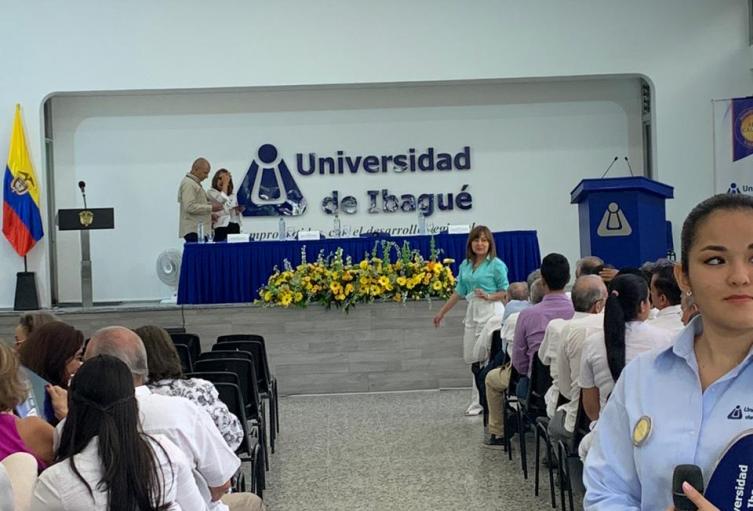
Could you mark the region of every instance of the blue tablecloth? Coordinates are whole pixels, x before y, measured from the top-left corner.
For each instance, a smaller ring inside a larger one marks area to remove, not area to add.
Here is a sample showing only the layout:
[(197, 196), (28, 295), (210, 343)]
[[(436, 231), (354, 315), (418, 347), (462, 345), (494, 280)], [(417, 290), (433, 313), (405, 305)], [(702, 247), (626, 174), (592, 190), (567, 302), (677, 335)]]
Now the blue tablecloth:
[[(328, 239), (313, 241), (264, 241), (244, 243), (186, 243), (184, 247), (178, 294), (178, 304), (187, 304), (247, 303), (258, 299), (258, 289), (265, 284), (275, 265), (282, 267), (285, 258), (294, 266), (301, 262), (301, 249), (305, 244), (308, 262), (312, 262), (323, 248), (325, 256), (339, 247), (343, 248), (344, 257), (350, 255), (355, 263), (383, 239), (402, 245), (405, 239), (427, 259), (430, 253), (430, 236), (413, 236), (401, 237), (383, 237)], [(511, 231), (494, 233), (498, 256), (508, 265), (510, 282), (524, 280), (530, 272), (539, 267), (541, 258), (536, 231)], [(453, 258), (456, 262), (453, 266), (453, 271), (456, 275), (458, 266), (465, 256), (467, 235), (452, 235), (443, 233), (434, 236), (436, 247), (442, 249), (441, 258)]]

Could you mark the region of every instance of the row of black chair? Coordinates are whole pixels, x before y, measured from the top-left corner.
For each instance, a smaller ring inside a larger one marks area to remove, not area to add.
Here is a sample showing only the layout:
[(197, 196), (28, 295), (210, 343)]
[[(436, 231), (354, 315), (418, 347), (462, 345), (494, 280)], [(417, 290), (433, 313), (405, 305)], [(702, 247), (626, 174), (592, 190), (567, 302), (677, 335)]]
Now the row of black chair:
[[(170, 334), (180, 358), (186, 376), (205, 379), (212, 382), (217, 389), (220, 398), (239, 419), (244, 429), (244, 441), (236, 452), (243, 463), (251, 462), (251, 489), (261, 497), (266, 484), (265, 472), (269, 469), (269, 453), (267, 447), (267, 424), (269, 424), (269, 444), (273, 453), (275, 439), (279, 430), (279, 413), (277, 383), (270, 371), (264, 338), (255, 334), (220, 336), (210, 352), (202, 352), (200, 340), (197, 335), (183, 332)], [(237, 487), (245, 492), (245, 480), (242, 470)], [(269, 414), (265, 405), (265, 399), (269, 404)]]
[[(508, 389), (503, 398), (503, 423), (505, 427), (505, 449), (508, 454), (508, 459), (512, 461), (512, 445), (511, 438), (514, 434), (508, 429), (514, 425), (519, 438), (521, 466), (524, 478), (528, 479), (528, 470), (526, 446), (526, 433), (532, 425), (536, 436), (534, 495), (539, 495), (541, 443), (542, 438), (545, 444), (548, 465), (551, 506), (556, 509), (555, 481), (553, 467), (557, 467), (562, 508), (566, 511), (568, 502), (570, 509), (574, 509), (573, 498), (573, 490), (581, 494), (585, 492), (580, 479), (583, 467), (578, 454), (578, 445), (589, 429), (589, 420), (580, 404), (576, 420), (575, 432), (572, 440), (567, 442), (559, 441), (557, 446), (553, 445), (548, 433), (549, 419), (546, 413), (545, 394), (553, 383), (549, 367), (543, 364), (535, 352), (533, 358), (528, 392), (525, 399), (520, 399), (514, 394), (520, 376), (513, 367)], [(567, 401), (562, 398), (558, 406)]]

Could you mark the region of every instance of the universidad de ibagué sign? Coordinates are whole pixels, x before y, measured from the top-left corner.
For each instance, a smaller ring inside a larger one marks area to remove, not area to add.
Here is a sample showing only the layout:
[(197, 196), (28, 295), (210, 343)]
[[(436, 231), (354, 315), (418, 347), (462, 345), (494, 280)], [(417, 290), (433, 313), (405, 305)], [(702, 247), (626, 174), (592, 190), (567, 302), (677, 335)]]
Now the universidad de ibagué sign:
[[(296, 153), (296, 171), (303, 176), (332, 176), (363, 173), (374, 174), (397, 173), (397, 174), (463, 171), (471, 170), (471, 146), (465, 146), (458, 152), (454, 153), (437, 151), (433, 146), (419, 152), (410, 147), (406, 153), (389, 155), (351, 155), (341, 150), (330, 156), (323, 156), (312, 153)], [(424, 216), (429, 217), (436, 211), (469, 210), (473, 207), (469, 184), (464, 184), (458, 191), (443, 193), (402, 193), (384, 188), (367, 190), (365, 200), (368, 213), (375, 214), (380, 213), (413, 212), (420, 208)], [(353, 214), (359, 210), (359, 200), (354, 196), (335, 189), (321, 201), (321, 207), (326, 214), (340, 213)]]

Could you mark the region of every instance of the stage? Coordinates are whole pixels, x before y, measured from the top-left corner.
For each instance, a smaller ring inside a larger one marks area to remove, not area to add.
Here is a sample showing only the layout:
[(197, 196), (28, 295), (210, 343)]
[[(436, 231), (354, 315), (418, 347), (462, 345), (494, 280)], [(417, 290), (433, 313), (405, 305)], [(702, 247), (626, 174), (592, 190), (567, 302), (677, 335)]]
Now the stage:
[[(102, 326), (121, 325), (132, 328), (148, 324), (170, 327), (184, 326), (187, 331), (201, 336), (203, 351), (209, 350), (218, 335), (234, 333), (255, 333), (265, 336), (271, 368), (278, 380), (280, 394), (284, 395), (330, 393), (368, 392), (469, 387), (471, 383), (470, 372), (462, 360), (462, 343), (464, 303), (460, 303), (448, 314), (442, 327), (435, 329), (431, 322), (442, 303), (413, 302), (403, 305), (389, 302), (360, 305), (347, 314), (337, 309), (327, 310), (318, 305), (302, 309), (266, 308), (254, 305), (226, 305), (180, 306), (155, 303), (125, 304), (113, 307), (77, 308), (61, 308), (52, 311), (62, 320), (76, 326), (87, 337)], [(12, 343), (14, 330), (21, 312), (0, 311), (0, 334), (6, 343)]]

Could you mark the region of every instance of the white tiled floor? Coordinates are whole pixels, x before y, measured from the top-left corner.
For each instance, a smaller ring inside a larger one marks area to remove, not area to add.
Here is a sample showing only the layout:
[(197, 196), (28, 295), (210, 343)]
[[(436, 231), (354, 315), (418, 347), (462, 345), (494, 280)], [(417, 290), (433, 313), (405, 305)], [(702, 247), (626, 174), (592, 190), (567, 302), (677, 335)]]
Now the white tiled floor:
[(281, 429), (276, 451), (272, 456), (265, 501), (270, 511), (339, 510), (432, 510), (489, 509), (530, 511), (536, 509), (551, 509), (548, 499), (548, 479), (542, 467), (542, 496), (533, 497), (533, 443), (529, 449), (529, 480), (523, 480), (517, 447), (511, 462), (503, 451), (486, 449), (481, 446), (482, 424), (480, 417), (469, 418), (462, 416), (470, 391), (455, 390), (395, 393), (289, 397), (281, 400)]

